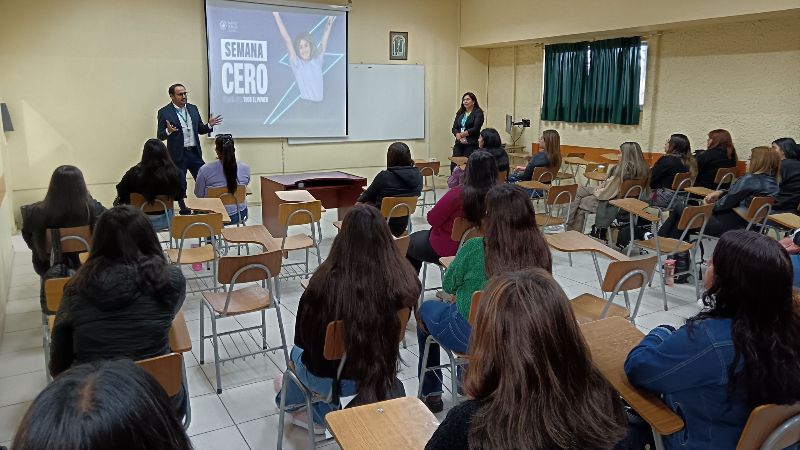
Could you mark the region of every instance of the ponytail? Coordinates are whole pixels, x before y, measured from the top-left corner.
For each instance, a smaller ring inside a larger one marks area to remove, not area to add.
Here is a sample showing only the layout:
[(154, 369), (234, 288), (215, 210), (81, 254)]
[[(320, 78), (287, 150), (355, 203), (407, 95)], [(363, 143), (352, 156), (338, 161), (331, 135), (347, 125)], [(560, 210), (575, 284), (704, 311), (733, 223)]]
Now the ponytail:
[(219, 135), (215, 141), (216, 149), (221, 161), (224, 175), (226, 179), (227, 189), (230, 194), (235, 194), (238, 185), (237, 170), (237, 165), (235, 155), (234, 139), (229, 135)]

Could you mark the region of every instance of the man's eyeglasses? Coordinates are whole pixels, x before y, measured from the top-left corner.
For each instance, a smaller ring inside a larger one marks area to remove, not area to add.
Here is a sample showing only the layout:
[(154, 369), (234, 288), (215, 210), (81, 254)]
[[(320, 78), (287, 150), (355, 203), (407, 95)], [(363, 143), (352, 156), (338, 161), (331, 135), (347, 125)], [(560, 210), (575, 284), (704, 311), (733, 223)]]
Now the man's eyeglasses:
[(185, 97), (188, 95), (188, 92), (182, 92), (184, 93), (179, 93), (175, 94), (176, 96)]

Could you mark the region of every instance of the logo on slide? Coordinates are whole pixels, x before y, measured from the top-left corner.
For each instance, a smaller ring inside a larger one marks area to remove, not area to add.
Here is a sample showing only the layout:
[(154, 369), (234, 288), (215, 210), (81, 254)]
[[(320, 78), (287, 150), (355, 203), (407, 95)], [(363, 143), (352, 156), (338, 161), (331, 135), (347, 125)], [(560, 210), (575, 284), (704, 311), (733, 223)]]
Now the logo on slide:
[(220, 20), (219, 25), (221, 31), (226, 32), (237, 32), (238, 30), (238, 22), (234, 21), (222, 20)]

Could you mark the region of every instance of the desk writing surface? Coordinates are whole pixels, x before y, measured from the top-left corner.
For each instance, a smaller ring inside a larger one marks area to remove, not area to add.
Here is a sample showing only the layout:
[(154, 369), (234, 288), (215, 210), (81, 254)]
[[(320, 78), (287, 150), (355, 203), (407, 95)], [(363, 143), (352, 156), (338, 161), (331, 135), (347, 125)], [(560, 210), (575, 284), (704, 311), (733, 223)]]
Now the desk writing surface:
[(228, 213), (220, 198), (194, 198), (190, 197), (185, 199), (185, 204), (188, 209), (199, 211), (217, 213), (221, 213), (223, 223), (230, 223), (231, 221)]
[(246, 243), (244, 244), (252, 243), (262, 245), (267, 253), (281, 249), (281, 241), (273, 238), (267, 229), (263, 225), (257, 224), (237, 227), (231, 227), (223, 228), (222, 233), (223, 238), (228, 242), (237, 244)]
[(623, 198), (621, 199), (614, 199), (609, 201), (610, 204), (624, 210), (625, 211), (649, 221), (654, 222), (659, 220), (658, 216), (647, 211), (645, 209), (651, 206), (645, 202), (635, 198)]
[(417, 397), (403, 397), (386, 401), (334, 411), (326, 415), (325, 419), (329, 426), (332, 434), (343, 450), (368, 450), (423, 449), (439, 425), (438, 420)]
[(168, 334), (170, 348), (172, 352), (183, 353), (191, 351), (192, 347), (191, 339), (189, 334), (188, 329), (182, 309), (180, 309), (174, 318)]
[(629, 257), (584, 234), (574, 230), (570, 230), (562, 233), (546, 234), (544, 236), (548, 245), (562, 252), (574, 252), (587, 251), (600, 253), (613, 260), (620, 261), (629, 261)]
[(630, 351), (641, 342), (644, 334), (627, 320), (621, 317), (611, 317), (597, 321), (581, 324), (580, 328), (591, 354), (594, 364), (604, 377), (633, 409), (660, 434), (668, 435), (680, 430), (685, 426), (682, 419), (666, 406), (658, 396), (650, 392), (639, 389), (631, 385), (624, 371), (624, 363)]
[(566, 157), (562, 159), (564, 163), (579, 165), (586, 165), (590, 162), (580, 157)]
[(345, 181), (366, 180), (365, 178), (339, 171), (332, 171), (328, 172), (300, 173), (277, 175), (262, 176), (262, 179), (267, 179), (276, 183), (281, 184), (286, 187), (295, 187), (298, 182), (329, 181)]
[(314, 201), (317, 199), (306, 190), (300, 189), (296, 190), (284, 191), (278, 191), (275, 193), (278, 197), (280, 199), (286, 202), (307, 202)]
[(797, 214), (791, 213), (779, 213), (777, 214), (773, 214), (769, 216), (769, 220), (773, 221), (784, 227), (792, 229), (800, 228), (800, 218)]

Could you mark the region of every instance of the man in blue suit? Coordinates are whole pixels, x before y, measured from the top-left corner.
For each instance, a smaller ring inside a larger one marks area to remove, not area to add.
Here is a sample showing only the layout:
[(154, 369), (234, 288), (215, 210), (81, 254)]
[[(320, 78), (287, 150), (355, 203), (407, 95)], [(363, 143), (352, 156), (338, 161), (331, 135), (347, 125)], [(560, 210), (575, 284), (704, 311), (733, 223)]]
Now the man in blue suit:
[[(161, 140), (166, 140), (170, 155), (180, 174), (186, 191), (185, 177), (187, 168), (195, 179), (199, 170), (204, 164), (198, 135), (211, 133), (214, 126), (222, 122), (222, 116), (209, 117), (208, 124), (204, 124), (196, 106), (187, 102), (188, 92), (182, 84), (174, 84), (169, 87), (168, 92), (172, 101), (157, 112), (157, 137)], [(180, 212), (185, 215), (188, 211), (182, 198), (179, 200)]]

